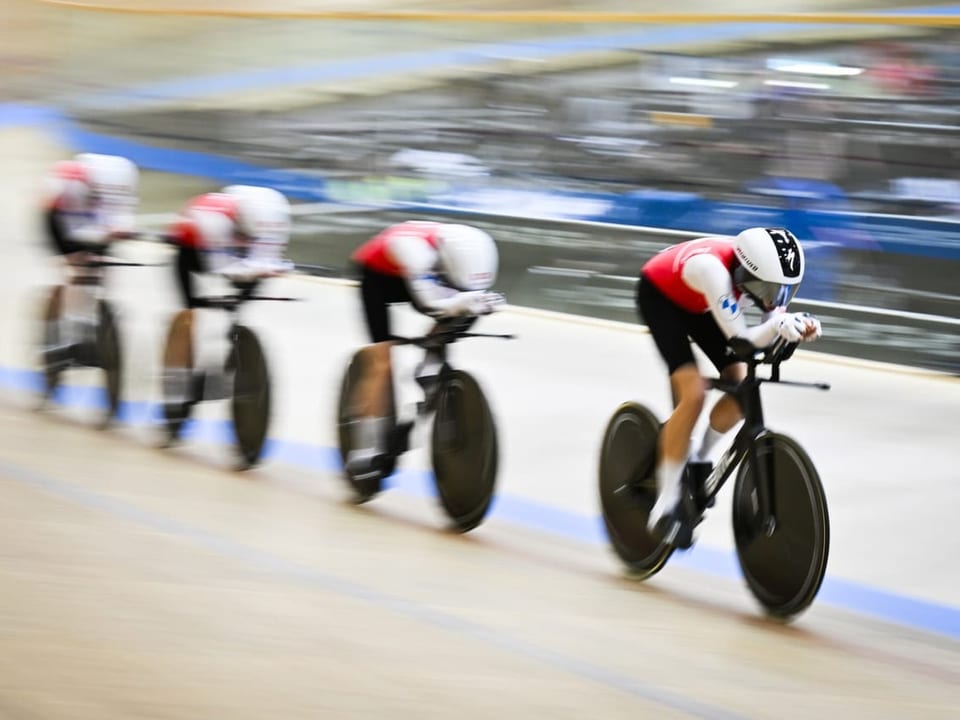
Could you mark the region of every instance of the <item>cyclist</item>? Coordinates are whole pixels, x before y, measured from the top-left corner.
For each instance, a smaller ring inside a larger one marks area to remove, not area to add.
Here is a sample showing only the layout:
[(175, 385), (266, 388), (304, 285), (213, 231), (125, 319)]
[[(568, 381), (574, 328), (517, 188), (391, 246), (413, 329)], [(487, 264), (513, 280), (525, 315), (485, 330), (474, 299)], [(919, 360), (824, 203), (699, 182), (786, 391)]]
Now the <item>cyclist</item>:
[[(681, 495), (681, 477), (687, 460), (693, 429), (704, 407), (707, 385), (697, 367), (690, 340), (700, 347), (725, 381), (738, 382), (745, 378), (746, 366), (729, 351), (728, 340), (741, 337), (760, 349), (768, 346), (779, 336), (791, 342), (816, 340), (821, 334), (821, 324), (813, 315), (785, 311), (804, 276), (804, 253), (794, 234), (783, 228), (748, 228), (734, 237), (707, 237), (677, 244), (658, 253), (642, 267), (637, 293), (638, 312), (648, 327), (668, 368), (675, 407), (660, 433), (656, 476), (659, 496), (648, 518), (648, 529), (661, 537), (668, 537)], [(741, 409), (732, 395), (723, 395), (711, 409), (708, 426), (691, 460), (705, 462), (718, 440), (743, 418)], [(743, 301), (752, 302), (762, 313), (762, 322), (749, 328), (743, 314)]]
[[(83, 274), (91, 277), (65, 298), (65, 286), (55, 287), (46, 314), (48, 341), (45, 348), (48, 357), (77, 343), (90, 328), (94, 297), (88, 289), (101, 281), (100, 270), (82, 267), (89, 257), (103, 252), (112, 241), (132, 237), (135, 233), (134, 213), (137, 205), (138, 171), (137, 166), (125, 157), (88, 153), (82, 153), (69, 160), (56, 163), (47, 177), (43, 216), (47, 237), (55, 253), (66, 259), (68, 280), (67, 286), (74, 287), (72, 275)], [(61, 332), (57, 331), (62, 317), (68, 318)]]
[(357, 387), (354, 406), (359, 417), (354, 427), (354, 446), (346, 460), (347, 471), (359, 476), (374, 470), (377, 459), (385, 452), (392, 341), (389, 304), (409, 302), (420, 312), (437, 320), (434, 332), (456, 317), (470, 322), (478, 316), (491, 313), (504, 302), (502, 295), (489, 291), (497, 276), (498, 252), (494, 240), (484, 231), (467, 225), (420, 221), (408, 221), (388, 227), (359, 247), (352, 256), (360, 275), (360, 290), (368, 333), (372, 343), (359, 352), (363, 376)]
[(112, 240), (132, 236), (135, 224), (133, 215), (137, 202), (138, 169), (131, 161), (123, 157), (82, 152), (70, 160), (56, 163), (48, 178), (45, 218), (48, 236), (55, 251), (69, 261), (80, 253), (100, 250)]
[(167, 235), (177, 247), (176, 278), (184, 308), (174, 317), (165, 351), (163, 380), (167, 399), (186, 398), (194, 364), (193, 339), (194, 309), (203, 306), (202, 298), (197, 297), (194, 280), (195, 273), (219, 275), (231, 281), (243, 295), (250, 296), (261, 280), (288, 272), (294, 266), (283, 257), (289, 237), (291, 210), (287, 198), (278, 191), (266, 187), (234, 185), (213, 193), (207, 193), (189, 200)]

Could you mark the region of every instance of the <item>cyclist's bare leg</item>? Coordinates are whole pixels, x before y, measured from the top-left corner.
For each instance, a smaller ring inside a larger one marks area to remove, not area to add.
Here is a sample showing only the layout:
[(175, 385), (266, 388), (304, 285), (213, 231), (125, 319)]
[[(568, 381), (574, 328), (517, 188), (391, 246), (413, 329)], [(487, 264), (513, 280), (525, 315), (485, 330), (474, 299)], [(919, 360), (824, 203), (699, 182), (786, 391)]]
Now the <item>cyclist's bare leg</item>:
[[(722, 436), (742, 420), (742, 409), (734, 396), (725, 393), (714, 405), (710, 413), (709, 422), (705, 430), (696, 454), (697, 459), (704, 461), (708, 459), (710, 453)], [(726, 367), (720, 374), (721, 379), (728, 382), (739, 383), (746, 377), (746, 365), (742, 363), (736, 363)]]
[(59, 285), (52, 288), (44, 311), (44, 333), (43, 350), (48, 362), (55, 361), (56, 353), (61, 349), (65, 342), (62, 336), (60, 321), (63, 315), (65, 290), (64, 285)]
[(353, 403), (357, 415), (361, 417), (378, 418), (386, 417), (388, 410), (388, 396), (391, 373), (391, 342), (386, 341), (367, 346), (359, 351), (358, 358), (361, 363), (361, 378), (356, 387)]
[(707, 386), (695, 364), (685, 364), (671, 374), (671, 386), (676, 405), (673, 412), (662, 428), (659, 439), (659, 455), (657, 471), (658, 499), (649, 516), (649, 524), (652, 529), (659, 520), (673, 511), (680, 497), (680, 481), (689, 451), (690, 436), (704, 406)]
[(49, 323), (58, 321), (62, 315), (63, 309), (64, 288), (63, 284), (52, 287), (44, 312), (44, 321)]
[(683, 465), (686, 461), (691, 433), (703, 409), (706, 393), (706, 384), (695, 364), (687, 364), (675, 370), (670, 379), (671, 385), (676, 404), (673, 412), (662, 428), (659, 443), (659, 453), (660, 461), (671, 461)]
[[(743, 416), (741, 407), (735, 397), (725, 393), (717, 402), (712, 409), (710, 415), (710, 426), (720, 433), (726, 433), (742, 420)], [(721, 379), (727, 382), (736, 383), (742, 382), (746, 376), (746, 365), (742, 363), (736, 363), (725, 368), (720, 375)]]
[(194, 310), (185, 309), (178, 312), (170, 326), (164, 351), (163, 363), (164, 373), (162, 381), (164, 385), (164, 397), (171, 402), (184, 402), (190, 397), (190, 385), (193, 376), (194, 358), (193, 336), (194, 332)]
[(350, 403), (355, 410), (351, 414), (357, 417), (352, 433), (354, 446), (346, 459), (347, 470), (358, 475), (372, 470), (374, 461), (385, 452), (391, 376), (391, 341), (386, 341), (370, 345), (359, 351), (358, 359), (361, 364), (361, 376)]

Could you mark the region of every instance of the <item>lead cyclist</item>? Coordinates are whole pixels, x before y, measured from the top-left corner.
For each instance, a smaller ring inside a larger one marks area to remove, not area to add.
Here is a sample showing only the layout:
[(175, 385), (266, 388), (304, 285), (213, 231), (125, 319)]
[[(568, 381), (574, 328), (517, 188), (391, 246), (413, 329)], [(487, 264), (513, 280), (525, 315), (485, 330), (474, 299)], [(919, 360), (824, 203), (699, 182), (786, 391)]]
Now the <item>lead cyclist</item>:
[[(637, 307), (641, 320), (645, 322), (668, 369), (675, 408), (660, 432), (656, 473), (658, 496), (648, 518), (648, 530), (658, 537), (665, 538), (675, 519), (681, 497), (681, 479), (687, 460), (706, 461), (719, 439), (742, 419), (742, 411), (734, 397), (724, 394), (711, 409), (708, 425), (696, 449), (690, 454), (691, 435), (704, 407), (708, 384), (699, 370), (692, 351), (691, 340), (703, 350), (724, 381), (735, 383), (744, 380), (747, 366), (733, 355), (728, 342), (734, 338), (743, 338), (759, 349), (767, 347), (779, 336), (792, 343), (817, 340), (822, 332), (820, 321), (810, 314), (786, 311), (803, 278), (805, 266), (803, 249), (794, 235), (784, 228), (748, 228), (734, 237), (706, 237), (677, 244), (658, 253), (642, 267), (637, 292)], [(743, 313), (744, 303), (751, 303), (762, 311), (762, 322), (749, 328)]]

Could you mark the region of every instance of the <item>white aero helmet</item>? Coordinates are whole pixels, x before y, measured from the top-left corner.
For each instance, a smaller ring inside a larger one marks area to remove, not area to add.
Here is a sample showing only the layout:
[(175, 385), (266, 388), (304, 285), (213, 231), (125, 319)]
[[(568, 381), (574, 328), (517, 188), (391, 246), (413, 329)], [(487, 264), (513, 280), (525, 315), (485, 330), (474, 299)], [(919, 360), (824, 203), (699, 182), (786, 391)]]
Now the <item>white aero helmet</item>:
[(458, 224), (443, 224), (437, 230), (439, 262), (439, 270), (451, 286), (462, 291), (488, 290), (495, 282), (498, 269), (498, 252), (495, 242), (486, 232), (470, 226)]
[(753, 299), (757, 306), (766, 311), (787, 305), (795, 294), (804, 275), (804, 254), (800, 244), (791, 232), (783, 228), (749, 228), (738, 234), (735, 241), (735, 252), (739, 265), (734, 272), (734, 282), (736, 287)]
[(130, 202), (136, 198), (138, 190), (138, 170), (136, 165), (127, 158), (119, 156), (90, 153), (77, 154), (75, 160), (84, 167), (86, 178), (94, 194), (103, 199), (118, 202)]
[(283, 194), (273, 189), (259, 186), (233, 185), (221, 191), (237, 199), (237, 221), (239, 229), (244, 235), (271, 243), (286, 243), (289, 237), (291, 220), (291, 210), (289, 202)]

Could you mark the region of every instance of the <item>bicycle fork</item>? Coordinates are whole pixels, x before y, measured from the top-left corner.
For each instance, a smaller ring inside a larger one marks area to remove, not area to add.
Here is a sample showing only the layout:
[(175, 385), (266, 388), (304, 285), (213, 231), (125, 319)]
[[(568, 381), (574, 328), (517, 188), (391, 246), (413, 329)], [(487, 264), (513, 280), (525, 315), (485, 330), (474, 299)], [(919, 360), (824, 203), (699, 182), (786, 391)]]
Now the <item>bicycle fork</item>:
[(741, 432), (746, 446), (746, 459), (754, 474), (754, 483), (756, 522), (755, 529), (769, 537), (775, 532), (777, 524), (775, 513), (774, 459), (772, 450), (761, 455), (760, 448), (766, 434), (762, 407), (759, 394), (759, 385), (752, 387), (744, 399), (745, 425)]

